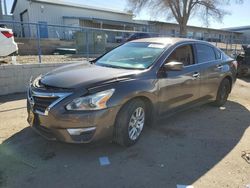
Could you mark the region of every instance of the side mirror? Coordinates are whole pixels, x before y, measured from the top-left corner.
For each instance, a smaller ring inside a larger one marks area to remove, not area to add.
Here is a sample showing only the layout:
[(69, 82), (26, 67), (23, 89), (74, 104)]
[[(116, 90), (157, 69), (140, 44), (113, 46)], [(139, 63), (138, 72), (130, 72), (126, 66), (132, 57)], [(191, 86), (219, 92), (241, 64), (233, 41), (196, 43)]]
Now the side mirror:
[(165, 69), (171, 71), (179, 71), (183, 70), (184, 66), (185, 65), (181, 62), (177, 62), (173, 61), (171, 62), (165, 63), (164, 66)]

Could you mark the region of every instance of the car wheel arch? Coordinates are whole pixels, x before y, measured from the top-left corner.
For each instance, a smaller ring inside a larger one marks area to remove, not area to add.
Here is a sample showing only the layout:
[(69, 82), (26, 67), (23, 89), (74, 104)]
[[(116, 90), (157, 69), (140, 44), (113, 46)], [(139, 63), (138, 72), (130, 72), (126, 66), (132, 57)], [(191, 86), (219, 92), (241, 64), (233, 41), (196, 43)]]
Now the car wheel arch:
[(132, 101), (136, 100), (140, 100), (143, 101), (146, 106), (148, 114), (150, 114), (149, 117), (150, 117), (148, 123), (149, 125), (152, 122), (155, 116), (156, 110), (155, 106), (152, 99), (150, 97), (143, 95), (137, 95), (133, 97), (131, 97), (123, 102), (120, 106), (120, 108), (117, 113), (117, 117), (118, 115), (122, 110), (124, 106)]
[(233, 82), (233, 78), (230, 76), (228, 75), (224, 77), (221, 82), (225, 79), (228, 79), (230, 83), (230, 91), (231, 93)]

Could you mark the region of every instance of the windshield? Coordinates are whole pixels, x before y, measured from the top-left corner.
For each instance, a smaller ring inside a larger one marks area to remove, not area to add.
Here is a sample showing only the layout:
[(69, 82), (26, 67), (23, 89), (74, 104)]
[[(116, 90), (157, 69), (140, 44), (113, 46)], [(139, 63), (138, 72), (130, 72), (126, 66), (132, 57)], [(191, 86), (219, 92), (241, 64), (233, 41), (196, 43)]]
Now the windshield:
[(111, 67), (117, 68), (134, 69), (145, 69), (149, 68), (165, 49), (165, 45), (160, 43), (137, 42), (131, 42), (123, 45), (113, 50), (106, 54), (102, 57), (96, 62), (96, 65)]

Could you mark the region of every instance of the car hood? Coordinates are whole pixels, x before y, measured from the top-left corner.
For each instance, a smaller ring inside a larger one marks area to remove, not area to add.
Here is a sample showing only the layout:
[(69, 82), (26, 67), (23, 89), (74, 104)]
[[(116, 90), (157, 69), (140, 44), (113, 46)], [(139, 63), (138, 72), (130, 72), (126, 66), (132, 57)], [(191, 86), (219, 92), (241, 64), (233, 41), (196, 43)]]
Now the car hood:
[(87, 88), (93, 86), (97, 86), (106, 83), (108, 83), (125, 79), (129, 79), (132, 75), (135, 75), (141, 72), (141, 70), (135, 70), (121, 69), (113, 68), (98, 66), (94, 64), (90, 64), (89, 62), (84, 62), (82, 63), (72, 64), (60, 67), (42, 76), (40, 82), (45, 85), (53, 87), (63, 88), (74, 89), (81, 87)]

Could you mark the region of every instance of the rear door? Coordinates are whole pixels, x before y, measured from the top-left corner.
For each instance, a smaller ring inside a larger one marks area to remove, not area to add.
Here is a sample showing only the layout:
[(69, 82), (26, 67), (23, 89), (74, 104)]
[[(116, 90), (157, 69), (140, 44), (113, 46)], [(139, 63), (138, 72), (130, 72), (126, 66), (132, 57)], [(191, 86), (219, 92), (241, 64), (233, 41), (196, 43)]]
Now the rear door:
[(201, 87), (200, 94), (202, 98), (207, 99), (214, 97), (216, 95), (218, 87), (220, 83), (221, 79), (220, 79), (223, 67), (221, 57), (221, 52), (212, 46), (204, 44), (197, 44), (195, 45), (197, 57), (197, 62), (200, 66), (201, 82)]
[[(159, 84), (159, 108), (160, 114), (162, 114), (175, 109), (183, 106), (192, 102), (196, 100), (200, 97), (200, 79), (199, 66), (196, 62), (193, 45), (189, 44), (187, 45), (183, 45), (178, 47), (170, 54), (165, 63), (169, 62), (174, 61), (182, 62), (184, 65), (184, 69), (180, 71), (165, 71), (159, 79), (158, 78)], [(164, 69), (163, 67), (160, 69)]]

